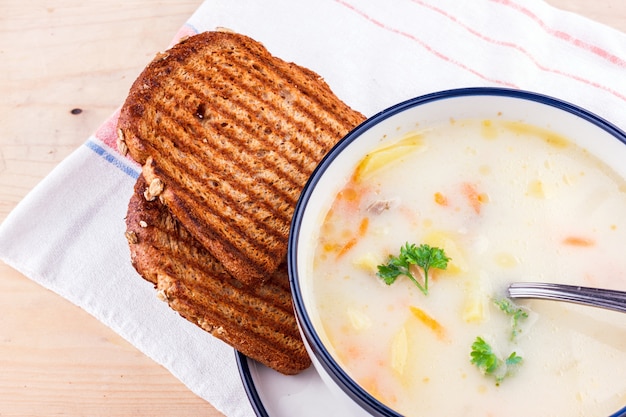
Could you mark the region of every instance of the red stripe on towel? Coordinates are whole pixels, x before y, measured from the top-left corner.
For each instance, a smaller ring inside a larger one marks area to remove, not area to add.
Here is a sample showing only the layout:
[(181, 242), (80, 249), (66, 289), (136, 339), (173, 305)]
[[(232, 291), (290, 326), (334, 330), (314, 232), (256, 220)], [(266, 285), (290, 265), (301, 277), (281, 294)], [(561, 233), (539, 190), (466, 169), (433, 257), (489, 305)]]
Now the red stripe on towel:
[(399, 35), (415, 42), (429, 52), (437, 57), (466, 71), (471, 73), (484, 80), (494, 83), (512, 88), (519, 88), (518, 86), (510, 82), (498, 79), (491, 78), (468, 66), (447, 56), (422, 40), (411, 34), (389, 26), (375, 19), (353, 5), (341, 0), (334, 0), (338, 3), (359, 15), (371, 23), (385, 30)]
[(626, 67), (626, 61), (601, 47), (591, 44), (576, 37), (566, 32), (555, 29), (549, 26), (540, 18), (530, 10), (510, 0), (492, 0), (493, 2), (498, 3), (504, 6), (509, 7), (526, 16), (534, 21), (547, 33), (557, 38), (572, 44), (579, 48), (590, 52), (620, 67)]
[[(420, 0), (410, 0), (414, 3), (422, 7), (427, 8), (447, 18), (467, 31), (471, 34), (486, 42), (516, 50), (524, 55), (539, 69), (545, 72), (548, 72), (569, 78), (577, 81), (605, 91), (625, 101), (626, 101), (626, 96), (611, 88), (594, 81), (589, 80), (575, 74), (566, 72), (543, 65), (529, 52), (523, 47), (517, 44), (498, 40), (485, 35), (477, 30), (472, 28), (460, 21), (453, 15), (444, 10), (432, 5), (426, 3)], [(551, 30), (562, 34), (558, 37), (574, 39), (573, 37), (562, 32)], [(492, 0), (501, 3), (508, 2), (508, 0)], [(550, 30), (540, 21), (544, 29)], [(533, 14), (530, 12), (522, 12), (525, 14)], [(538, 20), (537, 16), (533, 15)]]

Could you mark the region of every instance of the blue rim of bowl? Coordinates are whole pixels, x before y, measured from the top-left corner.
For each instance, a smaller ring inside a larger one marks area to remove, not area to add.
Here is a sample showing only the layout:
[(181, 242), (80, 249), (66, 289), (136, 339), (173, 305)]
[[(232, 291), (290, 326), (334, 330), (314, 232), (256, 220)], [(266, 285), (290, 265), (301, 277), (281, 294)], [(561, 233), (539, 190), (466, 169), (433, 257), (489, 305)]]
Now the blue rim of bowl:
[[(321, 366), (340, 388), (366, 411), (375, 416), (388, 417), (401, 417), (401, 415), (374, 398), (362, 388), (341, 368), (324, 347), (310, 320), (301, 297), (297, 268), (297, 248), (300, 231), (300, 224), (313, 190), (319, 179), (338, 154), (371, 127), (392, 116), (411, 108), (435, 101), (470, 96), (499, 96), (535, 102), (559, 109), (579, 117), (599, 127), (626, 145), (626, 133), (608, 121), (580, 107), (553, 97), (523, 90), (488, 87), (474, 87), (447, 90), (436, 92), (410, 99), (390, 107), (369, 118), (355, 128), (337, 143), (320, 162), (308, 180), (297, 203), (292, 220), (288, 245), (288, 270), (295, 312), (303, 334)], [(608, 417), (626, 417), (626, 407), (625, 407)]]
[(240, 377), (243, 383), (244, 389), (255, 414), (258, 417), (270, 417), (265, 408), (257, 389), (251, 373), (249, 363), (250, 359), (239, 351), (235, 350), (235, 355)]

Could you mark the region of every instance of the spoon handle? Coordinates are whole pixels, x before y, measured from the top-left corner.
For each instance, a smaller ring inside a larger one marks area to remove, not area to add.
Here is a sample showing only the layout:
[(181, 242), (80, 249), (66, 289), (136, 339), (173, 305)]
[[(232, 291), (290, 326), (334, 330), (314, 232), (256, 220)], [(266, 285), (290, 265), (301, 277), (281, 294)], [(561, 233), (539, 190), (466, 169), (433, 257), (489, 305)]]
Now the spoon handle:
[(622, 291), (558, 284), (544, 283), (520, 282), (511, 284), (508, 289), (509, 296), (512, 298), (528, 298), (552, 300), (569, 302), (609, 309), (622, 312), (626, 312), (626, 292)]

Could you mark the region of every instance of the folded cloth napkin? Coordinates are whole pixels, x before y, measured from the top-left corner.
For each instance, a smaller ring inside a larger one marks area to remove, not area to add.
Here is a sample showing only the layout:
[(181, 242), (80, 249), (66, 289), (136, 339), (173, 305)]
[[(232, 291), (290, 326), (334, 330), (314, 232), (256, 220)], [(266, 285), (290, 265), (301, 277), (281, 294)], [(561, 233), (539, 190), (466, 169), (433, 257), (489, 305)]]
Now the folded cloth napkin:
[[(295, 2), (290, 0), (206, 0), (175, 37), (225, 26), (262, 42), (274, 55), (310, 68), (322, 76), (340, 99), (369, 116), (395, 103), (433, 91), (472, 86), (495, 86), (524, 89), (554, 96), (584, 107), (626, 130), (626, 76), (626, 34), (570, 13), (560, 11), (538, 0), (476, 0), (468, 3), (451, 0), (322, 0)], [(152, 285), (142, 280), (130, 265), (129, 252), (124, 235), (124, 215), (140, 167), (115, 151), (115, 113), (87, 142), (67, 158), (26, 197), (4, 221), (0, 230), (0, 258), (37, 282), (82, 307), (169, 370), (193, 391), (230, 417), (254, 416), (241, 384), (232, 349), (180, 317), (156, 298)]]

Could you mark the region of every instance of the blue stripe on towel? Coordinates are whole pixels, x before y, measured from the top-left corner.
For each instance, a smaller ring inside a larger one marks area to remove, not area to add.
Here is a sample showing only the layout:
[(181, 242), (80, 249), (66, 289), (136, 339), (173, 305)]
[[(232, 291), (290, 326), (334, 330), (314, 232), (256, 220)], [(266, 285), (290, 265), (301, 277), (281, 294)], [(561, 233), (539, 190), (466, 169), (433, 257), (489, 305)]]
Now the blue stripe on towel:
[(84, 144), (108, 162), (126, 174), (130, 176), (135, 179), (137, 179), (140, 173), (140, 171), (134, 167), (119, 158), (119, 154), (114, 153), (108, 150), (104, 147), (97, 143), (91, 140), (89, 140)]

